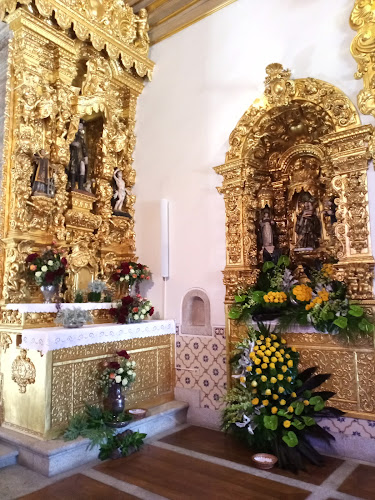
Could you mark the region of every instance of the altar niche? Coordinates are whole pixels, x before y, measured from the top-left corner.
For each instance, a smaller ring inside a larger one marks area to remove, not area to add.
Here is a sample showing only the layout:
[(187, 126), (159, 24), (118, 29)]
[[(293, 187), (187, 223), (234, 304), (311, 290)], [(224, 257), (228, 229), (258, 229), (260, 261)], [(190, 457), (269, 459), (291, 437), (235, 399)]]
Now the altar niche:
[[(338, 259), (335, 268), (338, 279), (346, 281), (350, 298), (364, 303), (371, 312), (375, 305), (373, 294), (374, 264), (370, 239), (367, 180), (369, 144), (373, 131), (372, 126), (361, 126), (358, 114), (353, 104), (342, 91), (330, 84), (313, 78), (292, 80), (290, 71), (275, 62), (266, 68), (265, 92), (244, 114), (231, 134), (225, 163), (214, 170), (223, 176), (223, 184), (218, 190), (224, 197), (226, 212), (226, 266), (223, 272), (226, 289), (226, 307), (233, 303), (236, 291), (240, 288), (255, 285), (263, 261), (287, 253), (298, 269), (303, 269), (301, 264), (333, 257)], [(375, 416), (375, 389), (368, 390), (369, 380), (365, 383), (370, 364), (374, 362), (373, 343), (363, 344), (368, 361), (353, 348), (347, 350), (325, 335), (304, 335), (296, 333), (296, 342), (302, 353), (302, 365), (315, 365), (318, 358), (321, 369), (335, 373), (330, 385), (339, 395), (340, 407), (357, 415)], [(227, 339), (228, 360), (231, 347), (244, 333), (243, 329), (227, 318)], [(344, 378), (336, 373), (334, 367), (349, 366), (358, 374), (349, 391)], [(230, 383), (230, 368), (228, 367), (228, 383)], [(371, 383), (375, 388), (375, 377)]]
[[(41, 17), (22, 8), (7, 20), (14, 32), (13, 49), (10, 53), (7, 92), (8, 119), (5, 133), (4, 174), (2, 180), (2, 213), (0, 217), (0, 234), (4, 244), (4, 271), (0, 288), (3, 302), (41, 301), (38, 291), (21, 286), (23, 264), (27, 253), (40, 251), (54, 240), (57, 246), (68, 250), (68, 276), (64, 285), (64, 300), (72, 301), (78, 288), (99, 275), (107, 280), (120, 260), (135, 260), (134, 208), (135, 197), (132, 193), (135, 177), (132, 154), (135, 146), (134, 130), (136, 101), (143, 88), (139, 56), (145, 69), (151, 61), (128, 41), (124, 42), (124, 50), (129, 51), (128, 44), (132, 46), (131, 58), (119, 55), (98, 46), (100, 40), (106, 40), (105, 28), (99, 39), (92, 35), (89, 42), (81, 40), (85, 31), (79, 30), (79, 36), (61, 29), (48, 19), (53, 12), (43, 12)], [(132, 19), (134, 15), (129, 7), (115, 6)], [(72, 24), (78, 30), (79, 19)]]

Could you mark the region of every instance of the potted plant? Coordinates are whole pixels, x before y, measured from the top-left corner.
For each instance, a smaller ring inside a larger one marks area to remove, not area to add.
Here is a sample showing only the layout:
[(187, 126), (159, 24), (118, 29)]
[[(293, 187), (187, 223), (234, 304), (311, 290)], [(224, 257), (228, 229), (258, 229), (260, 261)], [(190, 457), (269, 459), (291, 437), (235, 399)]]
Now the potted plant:
[(64, 278), (68, 264), (67, 259), (52, 246), (49, 246), (41, 255), (34, 253), (28, 255), (26, 259), (26, 269), (28, 277), (36, 283), (40, 288), (43, 294), (45, 303), (50, 303), (55, 295), (57, 294), (59, 285), (61, 284)]
[(64, 328), (81, 328), (85, 324), (94, 322), (91, 313), (88, 311), (83, 310), (79, 308), (65, 308), (59, 310), (56, 317), (55, 322), (58, 324), (62, 324)]
[(102, 294), (106, 289), (106, 283), (100, 280), (93, 280), (93, 281), (89, 283), (88, 287), (89, 291), (88, 296), (88, 301), (91, 302), (100, 302)]

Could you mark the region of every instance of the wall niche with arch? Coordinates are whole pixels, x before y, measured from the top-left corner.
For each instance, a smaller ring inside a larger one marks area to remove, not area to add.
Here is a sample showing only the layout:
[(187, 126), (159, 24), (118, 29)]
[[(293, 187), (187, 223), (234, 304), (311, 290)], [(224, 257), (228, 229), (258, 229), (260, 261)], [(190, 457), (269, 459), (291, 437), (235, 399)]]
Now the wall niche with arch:
[(192, 335), (202, 335), (207, 336), (212, 334), (210, 302), (206, 293), (200, 289), (190, 289), (185, 295), (182, 302), (182, 311), (181, 334)]

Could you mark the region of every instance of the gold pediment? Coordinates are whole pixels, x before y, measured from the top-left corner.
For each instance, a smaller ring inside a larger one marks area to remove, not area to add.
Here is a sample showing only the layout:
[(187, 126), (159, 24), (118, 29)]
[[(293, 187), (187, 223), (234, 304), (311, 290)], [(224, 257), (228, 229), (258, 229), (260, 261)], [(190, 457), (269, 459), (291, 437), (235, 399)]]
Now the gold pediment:
[(119, 59), (127, 69), (134, 68), (139, 77), (147, 76), (151, 81), (154, 64), (147, 56), (149, 48), (149, 43), (147, 17), (134, 14), (133, 10), (129, 5), (117, 0), (34, 0), (23, 0), (19, 2), (15, 0), (0, 0), (0, 19), (9, 22), (16, 11), (27, 8), (31, 12), (35, 11), (45, 19), (55, 22), (64, 30), (72, 29), (79, 40), (83, 41), (90, 40), (94, 48), (99, 51), (105, 50), (111, 59)]

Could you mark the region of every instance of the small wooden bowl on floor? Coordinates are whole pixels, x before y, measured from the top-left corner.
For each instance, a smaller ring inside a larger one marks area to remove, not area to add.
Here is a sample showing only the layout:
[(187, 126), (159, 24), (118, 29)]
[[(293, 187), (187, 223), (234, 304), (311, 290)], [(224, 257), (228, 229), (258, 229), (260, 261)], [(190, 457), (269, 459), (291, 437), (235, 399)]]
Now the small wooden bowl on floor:
[(264, 470), (271, 469), (276, 464), (278, 460), (276, 456), (269, 454), (263, 453), (254, 454), (251, 458), (253, 464), (256, 468)]
[(132, 416), (133, 420), (139, 420), (145, 418), (147, 411), (144, 409), (132, 409), (127, 411), (130, 416)]

